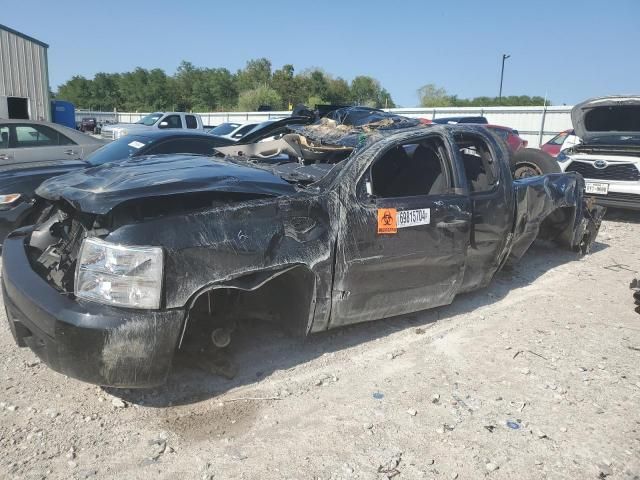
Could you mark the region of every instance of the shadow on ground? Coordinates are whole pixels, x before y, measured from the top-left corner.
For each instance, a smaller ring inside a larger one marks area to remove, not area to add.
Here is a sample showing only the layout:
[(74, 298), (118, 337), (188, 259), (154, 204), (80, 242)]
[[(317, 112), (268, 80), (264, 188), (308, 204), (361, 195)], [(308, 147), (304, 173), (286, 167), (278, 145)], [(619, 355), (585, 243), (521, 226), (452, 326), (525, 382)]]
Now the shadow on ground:
[(613, 221), (627, 223), (640, 224), (640, 210), (636, 211), (630, 210), (626, 210), (614, 208), (607, 208), (607, 210), (604, 219), (608, 221)]
[[(158, 407), (195, 403), (222, 394), (231, 389), (255, 383), (277, 371), (287, 370), (308, 362), (325, 354), (384, 337), (398, 331), (416, 327), (427, 328), (436, 321), (466, 313), (501, 300), (511, 291), (527, 286), (550, 269), (580, 259), (577, 254), (559, 249), (550, 243), (537, 242), (519, 263), (500, 272), (489, 287), (459, 296), (451, 305), (408, 315), (355, 325), (316, 334), (304, 340), (289, 337), (271, 325), (258, 322), (244, 322), (234, 334), (234, 340), (228, 350), (231, 358), (238, 370), (238, 374), (230, 380), (204, 372), (196, 365), (191, 357), (178, 354), (174, 362), (174, 368), (165, 386), (152, 390), (129, 390), (105, 389), (110, 393), (135, 404)], [(592, 253), (608, 248), (606, 244), (595, 242)]]

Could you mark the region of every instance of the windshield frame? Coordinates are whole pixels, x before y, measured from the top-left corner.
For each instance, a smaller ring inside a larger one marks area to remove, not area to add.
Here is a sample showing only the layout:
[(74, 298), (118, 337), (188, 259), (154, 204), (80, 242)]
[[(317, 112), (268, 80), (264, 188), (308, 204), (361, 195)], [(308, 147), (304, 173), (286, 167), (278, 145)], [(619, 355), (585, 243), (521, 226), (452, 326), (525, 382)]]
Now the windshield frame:
[[(146, 115), (134, 123), (137, 124), (148, 126), (152, 126), (156, 124), (164, 115), (164, 114), (160, 112), (157, 112)], [(157, 117), (153, 122), (149, 123), (148, 123), (144, 120), (150, 119), (154, 119), (152, 118)]]
[[(210, 134), (216, 136), (223, 136), (228, 135), (232, 133), (236, 130), (245, 124), (238, 122), (224, 122), (206, 132)], [(213, 131), (217, 129), (222, 127), (226, 127), (223, 133), (219, 133)]]

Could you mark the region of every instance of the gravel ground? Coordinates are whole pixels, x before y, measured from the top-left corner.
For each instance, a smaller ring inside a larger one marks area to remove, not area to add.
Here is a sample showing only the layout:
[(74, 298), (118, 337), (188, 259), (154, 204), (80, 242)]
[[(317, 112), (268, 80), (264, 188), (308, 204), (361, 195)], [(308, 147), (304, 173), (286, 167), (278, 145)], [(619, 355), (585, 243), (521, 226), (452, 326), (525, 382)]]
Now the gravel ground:
[(616, 212), (605, 221), (593, 253), (585, 258), (538, 243), (515, 268), (500, 273), (489, 288), (459, 297), (451, 306), (321, 334), (301, 342), (259, 325), (245, 325), (232, 348), (241, 373), (232, 381), (205, 374), (180, 359), (166, 387), (155, 390), (109, 390), (81, 383), (48, 370), (28, 349), (17, 349), (6, 326), (0, 329), (0, 478), (252, 479), (478, 479), (640, 479), (640, 315), (634, 312), (629, 284), (640, 269), (640, 215)]

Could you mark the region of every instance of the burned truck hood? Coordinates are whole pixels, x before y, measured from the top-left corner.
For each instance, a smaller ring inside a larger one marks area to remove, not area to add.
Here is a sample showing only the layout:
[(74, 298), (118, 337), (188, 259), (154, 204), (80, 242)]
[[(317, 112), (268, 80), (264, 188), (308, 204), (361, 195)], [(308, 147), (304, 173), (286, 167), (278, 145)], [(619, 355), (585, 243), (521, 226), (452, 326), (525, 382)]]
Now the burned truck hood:
[(217, 191), (221, 192), (250, 193), (269, 196), (279, 196), (290, 195), (296, 192), (296, 187), (270, 171), (246, 164), (199, 155), (169, 154), (171, 155), (142, 156), (120, 162), (114, 162), (53, 178), (43, 183), (36, 191), (38, 195), (51, 201), (64, 199), (77, 209), (87, 213), (104, 214), (119, 204), (129, 200), (189, 193)]
[(611, 96), (591, 99), (574, 106), (571, 112), (571, 118), (576, 134), (586, 144), (618, 144), (631, 141), (637, 143), (640, 136), (640, 96)]

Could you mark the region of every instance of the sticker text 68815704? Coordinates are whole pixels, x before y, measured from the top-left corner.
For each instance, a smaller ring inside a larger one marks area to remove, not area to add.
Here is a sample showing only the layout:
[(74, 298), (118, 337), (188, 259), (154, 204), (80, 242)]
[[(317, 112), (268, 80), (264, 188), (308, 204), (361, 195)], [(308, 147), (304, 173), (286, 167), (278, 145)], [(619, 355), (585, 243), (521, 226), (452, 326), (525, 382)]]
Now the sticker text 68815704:
[(401, 211), (397, 211), (397, 227), (402, 228), (420, 225), (425, 225), (430, 223), (430, 211), (429, 207), (424, 209), (421, 209)]
[(430, 224), (430, 208), (411, 210), (398, 210), (394, 208), (387, 208), (385, 209), (378, 209), (378, 234), (396, 234), (398, 229), (421, 225), (426, 225)]

